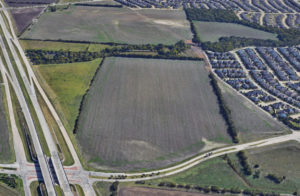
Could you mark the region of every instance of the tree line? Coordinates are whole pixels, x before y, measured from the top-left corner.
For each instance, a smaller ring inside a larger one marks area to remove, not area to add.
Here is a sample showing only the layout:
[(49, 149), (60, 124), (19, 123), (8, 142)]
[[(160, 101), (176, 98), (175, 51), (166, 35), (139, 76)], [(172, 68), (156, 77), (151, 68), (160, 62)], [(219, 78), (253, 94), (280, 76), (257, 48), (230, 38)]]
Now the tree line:
[(279, 118), (284, 124), (291, 128), (295, 130), (300, 130), (300, 119), (296, 119), (289, 117), (287, 118)]
[(119, 5), (117, 4), (113, 5), (115, 4), (97, 4), (93, 3), (95, 4), (89, 3), (76, 3), (73, 5), (78, 6), (83, 6), (98, 7), (108, 7), (117, 8), (121, 8), (124, 6), (120, 4)]
[(210, 82), (217, 97), (218, 103), (220, 108), (220, 112), (222, 115), (227, 125), (227, 131), (231, 137), (234, 144), (235, 143), (239, 143), (239, 141), (238, 134), (231, 115), (231, 111), (226, 104), (226, 103), (223, 97), (221, 90), (218, 85), (217, 81), (215, 77), (212, 73), (209, 74)]
[[(190, 46), (186, 45), (182, 40), (172, 45), (166, 45), (160, 44), (156, 45), (152, 44), (140, 45), (125, 45), (109, 47), (99, 51), (100, 52), (79, 51), (79, 52), (59, 50), (60, 51), (52, 50), (42, 50), (30, 49), (26, 50), (26, 54), (33, 64), (37, 65), (40, 64), (57, 64), (66, 63), (81, 62), (90, 61), (94, 59), (112, 56), (126, 57), (139, 58), (146, 58), (167, 59), (190, 60), (202, 60), (201, 58), (195, 57), (191, 57), (181, 56), (180, 54), (186, 50)], [(156, 54), (147, 54), (147, 52), (154, 52)], [(136, 52), (146, 52), (145, 54), (135, 53)]]
[[(173, 182), (167, 181), (162, 181), (157, 184), (157, 186), (161, 187), (165, 187), (169, 189), (184, 189), (188, 191), (189, 190), (194, 190), (202, 192), (206, 194), (210, 193), (225, 194), (229, 193), (230, 194), (242, 194), (252, 196), (260, 195), (261, 196), (277, 196), (281, 195), (279, 193), (271, 192), (265, 192), (260, 190), (252, 189), (246, 189), (242, 190), (242, 189), (236, 187), (228, 188), (223, 188), (215, 185), (209, 186), (194, 185), (186, 184), (178, 184)], [(135, 183), (142, 186), (146, 184), (146, 181), (136, 181)]]
[(103, 58), (96, 70), (89, 84), (89, 86), (82, 97), (79, 107), (73, 130), (73, 134), (76, 134), (78, 132), (79, 124), (79, 119), (81, 112), (83, 108), (84, 103), (87, 95), (92, 84), (95, 79), (96, 76), (102, 66), (104, 62), (105, 58)]
[(245, 151), (240, 151), (237, 154), (238, 159), (239, 157), (239, 161), (243, 169), (243, 172), (244, 174), (250, 176), (248, 175), (252, 175), (252, 170), (250, 165), (249, 164), (247, 159), (249, 158), (246, 155)]

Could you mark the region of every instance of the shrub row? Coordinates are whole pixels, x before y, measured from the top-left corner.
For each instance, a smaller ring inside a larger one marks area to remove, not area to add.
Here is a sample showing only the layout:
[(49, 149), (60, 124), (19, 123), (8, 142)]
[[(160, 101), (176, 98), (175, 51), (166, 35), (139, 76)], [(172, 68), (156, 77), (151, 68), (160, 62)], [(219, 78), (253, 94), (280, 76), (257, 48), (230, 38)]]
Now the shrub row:
[(283, 181), (284, 181), (286, 177), (284, 176), (278, 176), (274, 174), (269, 174), (265, 177), (277, 184), (279, 184)]
[(246, 155), (245, 151), (240, 151), (237, 154), (238, 159), (239, 157), (239, 161), (243, 169), (243, 173), (246, 175), (252, 175), (252, 170), (249, 164), (247, 159), (249, 158)]
[[(115, 46), (110, 48), (106, 48), (97, 52), (93, 52), (83, 51), (77, 52), (58, 50), (60, 51), (40, 50), (31, 50), (33, 49), (26, 50), (26, 54), (30, 59), (33, 64), (53, 64), (66, 63), (79, 62), (90, 61), (97, 58), (112, 56), (117, 56), (138, 58), (154, 58), (161, 59), (159, 58), (168, 59), (191, 60), (201, 60), (200, 58), (192, 57), (180, 56), (180, 53), (184, 52), (188, 47), (182, 40), (173, 45), (164, 45), (160, 44), (156, 45), (149, 44), (145, 45), (129, 45)], [(139, 54), (133, 53), (137, 51), (148, 52), (155, 52), (156, 55)], [(125, 53), (127, 52), (133, 52), (132, 54)]]
[(122, 8), (123, 6), (122, 5), (118, 5), (106, 4), (95, 4), (81, 3), (76, 3), (73, 5), (78, 6), (83, 6), (98, 7), (109, 7), (118, 8)]
[(167, 55), (150, 55), (134, 54), (117, 54), (113, 56), (117, 57), (121, 57), (134, 58), (142, 58), (159, 59), (165, 59), (182, 60), (194, 60), (203, 61), (203, 59), (198, 57), (179, 56)]
[(16, 188), (17, 187), (17, 183), (16, 180), (17, 176), (16, 175), (12, 175), (10, 176), (7, 174), (0, 174), (0, 182), (1, 182), (7, 185), (12, 188)]
[(228, 127), (227, 131), (232, 138), (233, 143), (237, 143), (239, 142), (238, 135), (237, 131), (234, 125), (234, 123), (231, 116), (231, 112), (229, 108), (227, 106), (224, 99), (215, 77), (212, 73), (209, 74), (210, 82), (217, 97), (218, 103), (220, 108), (220, 112), (224, 118), (225, 121)]
[(280, 118), (281, 121), (286, 125), (291, 128), (295, 130), (300, 130), (300, 119), (294, 119), (290, 117), (286, 118)]
[[(259, 195), (260, 196), (279, 196), (280, 194), (272, 192), (273, 193), (268, 193), (258, 190), (254, 190), (248, 189), (242, 190), (236, 187), (231, 189), (218, 187), (219, 186), (206, 186), (192, 185), (186, 184), (188, 185), (177, 184), (173, 182), (165, 182), (163, 181), (158, 184), (159, 187), (176, 188), (189, 190), (192, 189), (206, 193), (219, 193), (223, 194), (227, 193), (236, 194), (241, 194), (241, 193), (245, 195), (255, 196)], [(139, 184), (144, 185), (145, 183), (145, 181), (137, 181), (136, 184)]]

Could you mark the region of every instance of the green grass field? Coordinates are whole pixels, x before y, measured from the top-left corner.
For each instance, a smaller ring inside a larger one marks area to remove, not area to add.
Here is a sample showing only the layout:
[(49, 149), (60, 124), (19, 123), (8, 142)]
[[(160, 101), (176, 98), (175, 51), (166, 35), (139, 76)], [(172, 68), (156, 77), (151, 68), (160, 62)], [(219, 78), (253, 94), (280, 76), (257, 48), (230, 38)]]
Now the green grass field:
[[(292, 193), (295, 191), (300, 191), (300, 146), (299, 142), (291, 141), (292, 142), (281, 143), (283, 144), (274, 145), (262, 148), (255, 149), (247, 151), (248, 153), (249, 161), (251, 165), (258, 164), (261, 174), (259, 179), (248, 178), (249, 182), (254, 186), (261, 189), (265, 189), (271, 191), (281, 192), (286, 193)], [(286, 176), (286, 180), (279, 184), (277, 184), (265, 178), (265, 176), (270, 173), (279, 176)]]
[(32, 26), (31, 30), (25, 32), (21, 37), (34, 39), (73, 40), (103, 42), (110, 42), (136, 44), (158, 43), (173, 44), (180, 40), (192, 39), (192, 34), (190, 31), (190, 26), (183, 10), (154, 10), (150, 9), (140, 10), (134, 10), (126, 8), (111, 8), (95, 7), (71, 6), (69, 9), (61, 11), (51, 12), (47, 12), (42, 15), (37, 23)]
[(214, 185), (223, 188), (229, 188), (227, 189), (238, 187), (242, 189), (249, 187), (239, 179), (241, 178), (228, 166), (228, 165), (223, 159), (219, 158), (215, 158), (210, 160), (209, 160), (202, 163), (184, 172), (168, 177), (150, 181), (151, 182), (156, 184), (163, 181), (173, 182), (177, 184), (181, 184), (185, 185), (185, 184), (205, 186), (210, 186)]
[(93, 187), (95, 191), (97, 196), (104, 196), (109, 195), (111, 194), (110, 187), (112, 183), (108, 182), (96, 182), (98, 183), (94, 183)]
[(30, 186), (31, 195), (34, 196), (39, 196), (38, 192), (37, 188), (38, 190), (39, 182), (37, 181), (35, 181), (31, 183)]
[(61, 42), (53, 41), (48, 41), (28, 40), (20, 40), (20, 43), (23, 49), (35, 49), (48, 50), (52, 50), (56, 51), (57, 50), (64, 50), (77, 52), (80, 51), (86, 51), (95, 52), (111, 47), (111, 46), (103, 44), (98, 44), (78, 43)]
[(8, 112), (6, 97), (4, 87), (0, 87), (0, 128), (1, 126), (0, 133), (1, 137), (0, 138), (0, 163), (9, 163), (14, 161), (15, 159), (14, 154), (11, 127)]
[(194, 23), (196, 27), (196, 29), (201, 41), (204, 41), (217, 42), (220, 37), (228, 37), (233, 36), (250, 38), (263, 39), (267, 39), (276, 40), (276, 34), (274, 34), (259, 30), (245, 26), (237, 24), (230, 23), (210, 22), (194, 21)]
[[(254, 173), (256, 171), (260, 171), (260, 178), (254, 178), (253, 175), (249, 176), (246, 176), (242, 174), (241, 166), (235, 153), (229, 155), (230, 158), (239, 172), (237, 174), (227, 163), (227, 162), (220, 157), (211, 159), (193, 167), (183, 172), (168, 177), (152, 180), (147, 180), (145, 184), (139, 185), (131, 182), (121, 183), (120, 187), (133, 186), (139, 186), (155, 188), (162, 188), (157, 185), (161, 182), (172, 182), (176, 184), (187, 185), (198, 185), (202, 187), (207, 186), (217, 186), (221, 188), (238, 188), (241, 190), (247, 189), (252, 190), (257, 190), (265, 192), (285, 193), (289, 194), (300, 191), (300, 159), (299, 155), (300, 151), (300, 143), (293, 141), (282, 143), (261, 148), (257, 148), (246, 151), (249, 163)], [(265, 177), (270, 173), (279, 176), (286, 176), (285, 180), (279, 184), (277, 184)], [(100, 182), (94, 185), (95, 190), (101, 193), (104, 193), (108, 191), (109, 184)], [(257, 164), (258, 168), (253, 167)]]
[(79, 105), (81, 101), (82, 97), (86, 90), (94, 74), (94, 73), (101, 61), (101, 59), (97, 59), (89, 62), (72, 63), (68, 64), (54, 64), (34, 66), (34, 68), (39, 78), (50, 99), (55, 106), (63, 120), (67, 123), (67, 129), (72, 132), (74, 123), (78, 113)]

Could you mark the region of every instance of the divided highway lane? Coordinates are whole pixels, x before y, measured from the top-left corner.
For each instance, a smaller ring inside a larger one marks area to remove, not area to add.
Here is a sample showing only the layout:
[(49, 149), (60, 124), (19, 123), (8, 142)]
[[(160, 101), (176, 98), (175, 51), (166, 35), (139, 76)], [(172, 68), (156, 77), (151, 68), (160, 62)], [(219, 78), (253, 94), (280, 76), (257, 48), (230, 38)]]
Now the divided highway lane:
[[(11, 41), (9, 44), (12, 53), (15, 59), (20, 73), (24, 82), (26, 89), (30, 93), (31, 99), (35, 104), (39, 111), (41, 111), (37, 101), (34, 86), (35, 85), (42, 96), (51, 113), (56, 121), (61, 131), (68, 146), (73, 157), (75, 163), (72, 167), (79, 171), (83, 171), (80, 161), (69, 137), (67, 132), (64, 127), (51, 103), (41, 87), (24, 53), (14, 32), (12, 30), (12, 37), (9, 31), (7, 30), (3, 19), (0, 18), (1, 25), (4, 29), (5, 36), (8, 42)], [(48, 145), (51, 152), (51, 156), (55, 171), (62, 189), (66, 195), (72, 195), (69, 185), (68, 179), (65, 173), (64, 169), (58, 156), (55, 143), (53, 142), (51, 134), (47, 125), (46, 120), (43, 127), (43, 131), (46, 138), (52, 140), (52, 144), (48, 141)], [(86, 182), (86, 176), (81, 176), (81, 183), (77, 183), (82, 186), (85, 193), (92, 196), (95, 195), (92, 185)], [(25, 73), (24, 68), (20, 62), (19, 56), (16, 52), (17, 49), (21, 55), (20, 59), (21, 58), (25, 64), (25, 68), (28, 73), (29, 77), (29, 82), (27, 76)], [(11, 21), (8, 13), (5, 9), (4, 12), (6, 18), (9, 24), (9, 28), (13, 29)], [(44, 118), (43, 113), (36, 112), (39, 113), (39, 120)]]
[[(56, 195), (54, 185), (49, 171), (50, 171), (45, 157), (35, 128), (29, 109), (24, 96), (22, 90), (18, 81), (14, 70), (3, 40), (1, 36), (0, 38), (0, 44), (6, 63), (8, 67), (11, 78), (10, 77), (8, 78), (15, 92), (22, 109), (25, 119), (29, 129), (30, 134), (32, 138), (33, 145), (35, 149), (37, 154), (38, 160), (43, 176), (46, 187), (49, 194), (50, 195)], [(2, 70), (6, 69), (5, 68), (3, 63), (2, 66)]]
[[(82, 165), (70, 139), (68, 134), (61, 121), (52, 104), (48, 98), (44, 91), (40, 85), (36, 77), (28, 60), (22, 48), (14, 31), (12, 31), (12, 42), (14, 43), (18, 50), (24, 63), (29, 76), (30, 84), (33, 90), (35, 90), (34, 87), (35, 84), (38, 91), (41, 95), (50, 111), (55, 120), (59, 127), (67, 144), (70, 151), (75, 162), (73, 166), (80, 168), (78, 169), (82, 169)], [(3, 11), (6, 17), (9, 24), (9, 28), (13, 30), (13, 26), (11, 20), (7, 11)], [(0, 1), (0, 5), (2, 5), (3, 7), (3, 5)], [(92, 1), (90, 2), (94, 2), (96, 1)], [(20, 68), (23, 69), (23, 67)]]
[[(30, 83), (23, 68), (22, 64), (12, 42), (12, 38), (1, 15), (0, 20), (0, 24), (2, 28), (4, 35), (10, 51), (15, 61), (17, 68), (25, 85), (26, 90), (29, 95), (31, 101), (38, 118), (48, 145), (49, 149), (50, 149), (51, 159), (58, 181), (62, 189), (66, 195), (73, 195), (69, 185), (69, 183), (63, 169), (62, 164), (59, 158), (56, 145), (53, 139), (47, 123), (40, 107), (34, 90), (34, 86), (29, 84)], [(9, 66), (11, 75), (14, 75), (14, 80), (17, 84), (18, 82), (12, 66)], [(48, 174), (51, 178), (51, 171), (48, 164), (47, 160), (45, 160), (47, 165), (48, 170)], [(38, 154), (39, 161), (42, 157), (46, 158), (41, 150), (42, 154)], [(18, 94), (22, 94), (22, 90), (20, 87)], [(43, 177), (45, 172), (42, 168)], [(52, 180), (52, 184), (54, 184), (53, 179)], [(47, 191), (48, 189), (47, 184), (46, 183)], [(50, 190), (54, 188), (49, 188)], [(43, 168), (43, 166), (40, 167)]]

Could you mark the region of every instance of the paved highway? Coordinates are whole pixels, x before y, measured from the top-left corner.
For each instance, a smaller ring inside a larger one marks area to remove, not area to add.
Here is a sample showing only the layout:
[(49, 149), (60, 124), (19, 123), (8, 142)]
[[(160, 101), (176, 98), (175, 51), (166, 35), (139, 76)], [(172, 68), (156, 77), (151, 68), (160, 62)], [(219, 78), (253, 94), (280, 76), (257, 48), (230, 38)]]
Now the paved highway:
[[(52, 173), (49, 167), (49, 162), (45, 156), (42, 149), (37, 133), (34, 123), (32, 119), (31, 112), (27, 104), (26, 100), (24, 96), (23, 91), (27, 91), (28, 94), (31, 102), (35, 112), (36, 112), (38, 119), (47, 142), (47, 144), (50, 150), (51, 158), (52, 163), (59, 183), (66, 196), (67, 195), (73, 195), (70, 188), (68, 181), (57, 152), (56, 146), (51, 135), (49, 128), (39, 105), (37, 99), (33, 85), (30, 85), (30, 83), (23, 68), (23, 66), (16, 51), (12, 41), (12, 37), (1, 15), (0, 18), (0, 23), (4, 36), (0, 38), (1, 46), (10, 75), (12, 77), (11, 82), (14, 90), (20, 103), (25, 118), (32, 138), (33, 144), (37, 154), (38, 160), (40, 166), (47, 190), (49, 195), (56, 195), (55, 191), (53, 178)], [(23, 81), (19, 81), (16, 74), (10, 58), (13, 58), (14, 62), (17, 67), (17, 71), (20, 75)], [(21, 87), (20, 83), (24, 82), (25, 89)], [(2, 39), (6, 39), (6, 46)], [(10, 57), (7, 50), (9, 50), (12, 57)]]

